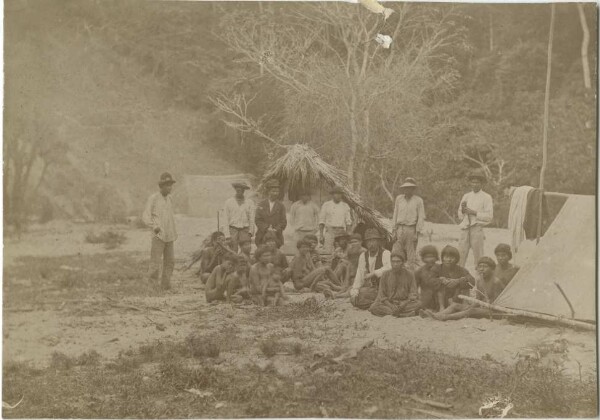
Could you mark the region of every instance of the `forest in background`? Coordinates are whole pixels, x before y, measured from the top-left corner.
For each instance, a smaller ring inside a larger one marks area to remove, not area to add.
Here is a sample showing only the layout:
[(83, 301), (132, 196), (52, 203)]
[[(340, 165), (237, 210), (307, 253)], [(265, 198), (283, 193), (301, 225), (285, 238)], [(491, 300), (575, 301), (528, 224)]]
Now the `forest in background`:
[[(23, 224), (26, 216), (44, 220), (59, 217), (117, 221), (140, 212), (146, 195), (154, 189), (156, 174), (169, 169), (174, 175), (249, 172), (260, 175), (267, 163), (281, 152), (279, 144), (308, 143), (331, 163), (348, 172), (350, 185), (371, 205), (389, 216), (398, 187), (407, 175), (416, 178), (426, 203), (428, 221), (447, 223), (453, 220), (467, 172), (478, 167), (488, 174), (487, 190), (495, 197), (496, 227), (506, 224), (508, 201), (505, 191), (510, 185), (537, 185), (541, 163), (542, 122), (550, 5), (488, 5), (385, 3), (395, 11), (386, 22), (353, 3), (204, 3), (190, 2), (13, 0), (5, 2), (5, 76), (4, 183), (5, 223)], [(583, 194), (596, 193), (597, 10), (594, 4), (557, 4), (551, 82), (547, 190)], [(372, 38), (378, 32), (393, 35), (390, 49), (381, 48)], [(590, 74), (587, 84), (582, 55), (586, 50)], [(223, 123), (236, 123), (238, 130)]]

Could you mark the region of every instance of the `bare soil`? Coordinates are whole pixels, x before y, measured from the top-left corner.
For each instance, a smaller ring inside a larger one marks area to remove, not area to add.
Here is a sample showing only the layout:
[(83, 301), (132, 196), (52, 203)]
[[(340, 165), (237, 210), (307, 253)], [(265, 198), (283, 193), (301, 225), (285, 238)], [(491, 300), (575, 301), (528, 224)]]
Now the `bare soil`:
[[(147, 263), (148, 231), (123, 226), (81, 225), (61, 222), (35, 227), (18, 242), (9, 239), (5, 244), (4, 317), (4, 361), (30, 361), (39, 366), (46, 365), (55, 351), (75, 356), (92, 349), (107, 358), (115, 357), (119, 352), (156, 340), (180, 340), (195, 332), (217, 332), (229, 326), (237, 326), (247, 336), (287, 334), (291, 332), (284, 325), (255, 318), (257, 308), (233, 307), (223, 304), (210, 305), (205, 302), (202, 286), (191, 270), (185, 272), (181, 270), (187, 257), (198, 248), (201, 241), (214, 227), (214, 221), (177, 216), (181, 234), (176, 246), (179, 263), (173, 278), (173, 291), (159, 294), (146, 287), (144, 272)], [(506, 320), (469, 319), (444, 323), (420, 318), (378, 318), (354, 308), (345, 299), (328, 303), (332, 309), (325, 320), (320, 321), (317, 329), (309, 320), (294, 327), (297, 336), (308, 330), (316, 346), (342, 345), (367, 339), (373, 339), (378, 347), (393, 349), (408, 343), (455, 355), (474, 358), (488, 358), (505, 363), (514, 362), (519, 354), (525, 353), (536, 346), (560, 341), (568, 344), (568, 359), (564, 361), (565, 373), (569, 375), (596, 375), (596, 338), (594, 333), (538, 325), (512, 324)], [(85, 232), (102, 231), (109, 228), (126, 234), (128, 241), (117, 250), (107, 251), (101, 245), (84, 243)], [(440, 246), (457, 241), (458, 231), (453, 225), (433, 225), (433, 243)], [(487, 246), (491, 249), (507, 235), (504, 230), (494, 229), (487, 232)], [(291, 301), (302, 301), (311, 295), (291, 295)], [(65, 276), (76, 281), (65, 282)]]

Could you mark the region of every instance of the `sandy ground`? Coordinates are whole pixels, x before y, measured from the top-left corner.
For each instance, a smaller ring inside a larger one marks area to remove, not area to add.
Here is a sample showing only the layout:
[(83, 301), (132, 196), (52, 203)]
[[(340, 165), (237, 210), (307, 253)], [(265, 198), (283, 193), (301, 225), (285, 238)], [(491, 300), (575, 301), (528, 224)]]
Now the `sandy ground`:
[[(71, 302), (46, 306), (41, 310), (26, 312), (3, 311), (4, 320), (3, 361), (29, 361), (37, 365), (46, 365), (54, 351), (76, 356), (93, 348), (106, 358), (116, 357), (119, 352), (156, 340), (180, 340), (192, 333), (217, 333), (233, 326), (251, 340), (271, 336), (300, 338), (315, 347), (348, 346), (366, 339), (373, 339), (379, 347), (396, 348), (404, 344), (417, 345), (446, 353), (475, 358), (490, 358), (500, 362), (513, 363), (518, 355), (537, 345), (564, 340), (568, 345), (568, 359), (564, 366), (568, 375), (596, 375), (596, 338), (594, 333), (527, 325), (512, 325), (504, 320), (481, 320), (469, 319), (444, 323), (420, 318), (377, 318), (364, 311), (357, 310), (344, 300), (335, 301), (326, 320), (301, 320), (293, 325), (287, 325), (276, 320), (256, 318), (260, 308), (234, 308), (225, 304), (215, 305), (206, 304), (199, 282), (190, 272), (175, 271), (173, 281), (174, 290), (159, 297), (122, 297), (117, 308), (103, 296), (91, 296), (83, 302)], [(108, 227), (55, 222), (43, 227), (35, 227), (18, 242), (6, 241), (4, 252), (5, 264), (12, 264), (18, 256), (55, 256), (100, 253), (106, 252), (102, 246), (84, 243), (85, 233), (90, 230), (100, 231)], [(215, 226), (215, 221), (178, 216), (177, 221), (181, 234), (176, 246), (177, 258), (182, 260), (199, 247), (200, 242)], [(139, 259), (147, 259), (149, 232), (122, 226), (114, 229), (126, 231), (128, 241), (118, 251), (138, 252)], [(432, 242), (440, 247), (458, 240), (458, 229), (451, 225), (433, 225)], [(491, 228), (487, 233), (486, 253), (490, 254), (496, 244), (507, 239), (507, 231)], [(291, 295), (291, 300), (305, 300), (309, 295)], [(427, 237), (419, 245), (428, 243)], [(122, 307), (128, 304), (136, 309)]]

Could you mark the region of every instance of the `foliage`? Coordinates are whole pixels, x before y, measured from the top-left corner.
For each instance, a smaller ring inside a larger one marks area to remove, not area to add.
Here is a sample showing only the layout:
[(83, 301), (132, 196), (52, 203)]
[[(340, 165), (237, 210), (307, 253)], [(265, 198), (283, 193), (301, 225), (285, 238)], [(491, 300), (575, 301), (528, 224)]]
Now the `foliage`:
[[(523, 184), (538, 185), (549, 9), (547, 4), (392, 4), (395, 11), (386, 22), (357, 4), (250, 3), (110, 1), (100, 2), (15, 0), (6, 7), (4, 188), (5, 220), (19, 229), (35, 213), (44, 217), (75, 217), (121, 220), (132, 211), (140, 212), (159, 167), (172, 166), (182, 173), (224, 173), (242, 170), (260, 175), (279, 152), (254, 132), (238, 133), (221, 122), (225, 117), (209, 99), (218, 93), (254, 99), (245, 112), (271, 136), (285, 143), (308, 143), (328, 162), (347, 172), (353, 189), (367, 203), (389, 217), (401, 181), (408, 175), (416, 178), (426, 202), (428, 220), (445, 223), (454, 219), (466, 171), (479, 166), (488, 172), (488, 188), (496, 201), (496, 226), (506, 223), (505, 186)], [(576, 4), (559, 4), (557, 10), (552, 74), (547, 189), (570, 193), (595, 193), (596, 90), (584, 88), (581, 51), (582, 31)], [(589, 62), (596, 62), (597, 24), (593, 4), (581, 6), (590, 28)], [(378, 31), (394, 38), (389, 51), (378, 46), (373, 39)], [(110, 203), (101, 198), (117, 186), (121, 195)], [(106, 172), (106, 161), (115, 167)]]
[[(199, 363), (171, 353), (171, 357), (165, 357), (163, 352), (153, 352), (154, 358), (134, 351), (131, 355), (122, 354), (106, 366), (84, 365), (77, 369), (62, 370), (59, 376), (53, 367), (35, 370), (25, 365), (13, 364), (5, 365), (3, 381), (7, 401), (17, 400), (28, 389), (37, 389), (20, 408), (4, 413), (10, 417), (51, 417), (86, 418), (141, 417), (164, 418), (195, 417), (322, 417), (321, 406), (333, 417), (398, 418), (413, 418), (416, 413), (412, 409), (429, 409), (410, 399), (411, 395), (452, 404), (451, 414), (461, 417), (474, 417), (485, 398), (499, 394), (510, 397), (515, 406), (514, 411), (525, 417), (590, 417), (596, 414), (597, 396), (595, 382), (591, 380), (576, 381), (564, 376), (555, 368), (545, 367), (534, 361), (529, 361), (527, 366), (510, 367), (492, 360), (479, 360), (441, 354), (420, 347), (406, 346), (395, 350), (365, 349), (348, 363), (328, 364), (314, 372), (310, 367), (314, 362), (313, 357), (291, 356), (305, 368), (300, 373), (288, 376), (280, 374), (272, 364), (263, 369), (255, 365), (239, 366), (235, 363), (216, 366), (209, 358)], [(200, 397), (184, 391), (191, 388), (205, 392), (209, 397)], [(247, 347), (236, 347), (247, 356)]]

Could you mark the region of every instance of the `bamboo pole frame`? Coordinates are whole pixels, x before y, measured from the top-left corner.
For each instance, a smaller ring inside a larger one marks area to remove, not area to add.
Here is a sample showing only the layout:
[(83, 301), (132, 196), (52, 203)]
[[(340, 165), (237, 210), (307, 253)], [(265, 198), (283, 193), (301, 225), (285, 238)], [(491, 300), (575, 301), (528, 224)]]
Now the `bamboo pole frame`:
[(466, 302), (476, 304), (482, 307), (504, 313), (522, 316), (532, 318), (553, 322), (562, 325), (592, 331), (596, 331), (596, 325), (580, 321), (549, 315), (542, 314), (521, 310), (507, 308), (487, 303), (468, 296), (460, 295), (458, 297)]

